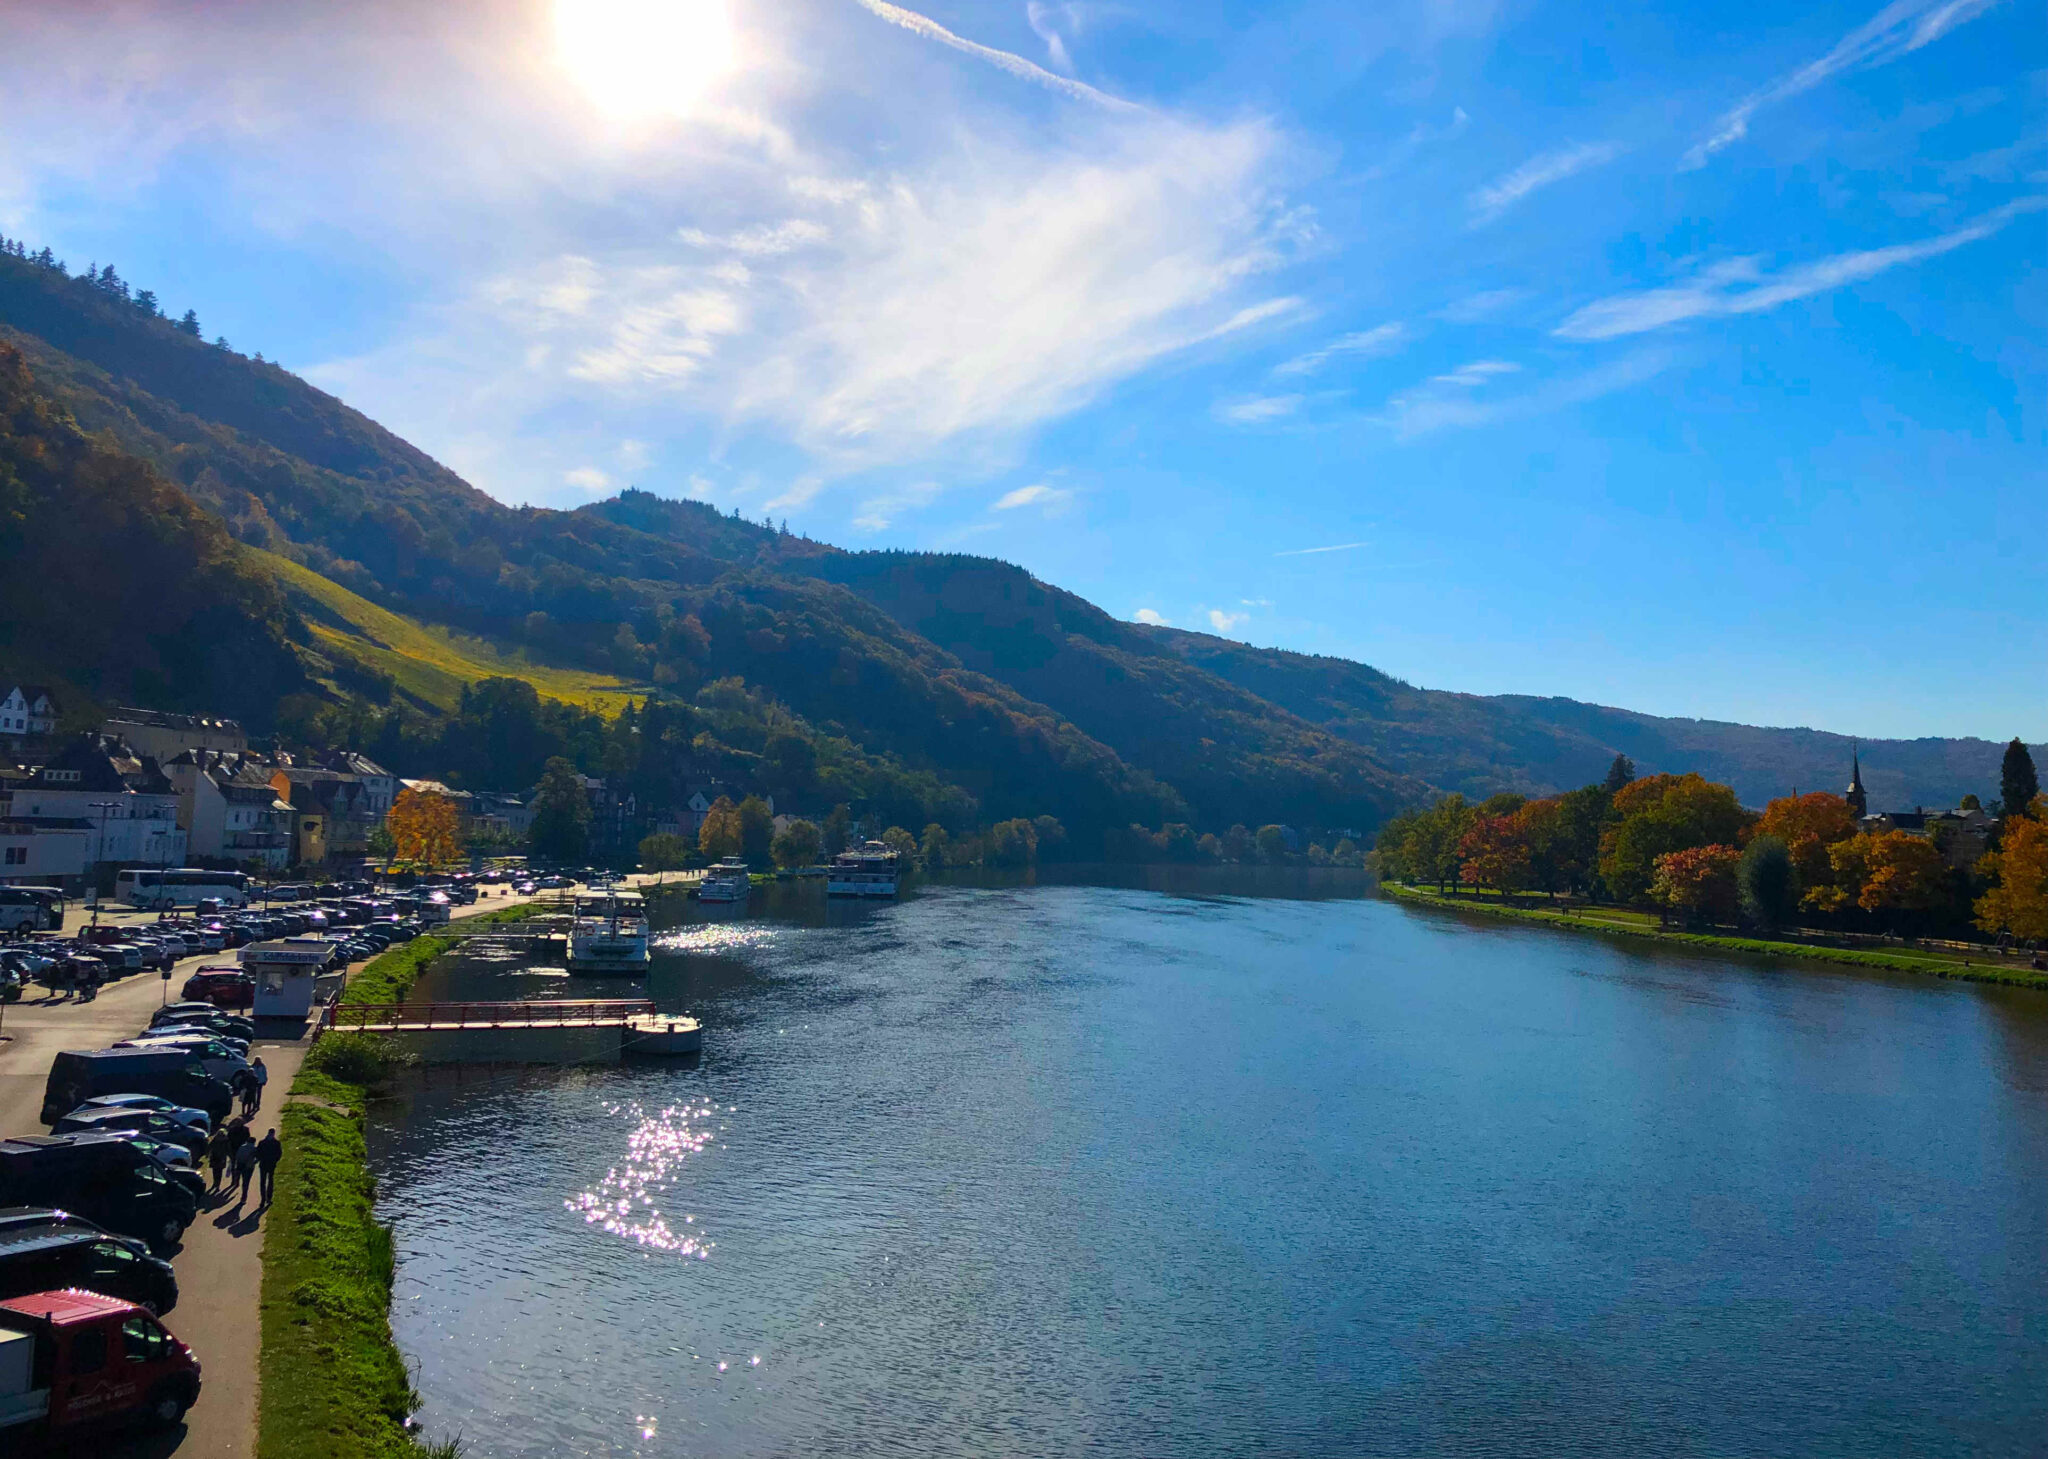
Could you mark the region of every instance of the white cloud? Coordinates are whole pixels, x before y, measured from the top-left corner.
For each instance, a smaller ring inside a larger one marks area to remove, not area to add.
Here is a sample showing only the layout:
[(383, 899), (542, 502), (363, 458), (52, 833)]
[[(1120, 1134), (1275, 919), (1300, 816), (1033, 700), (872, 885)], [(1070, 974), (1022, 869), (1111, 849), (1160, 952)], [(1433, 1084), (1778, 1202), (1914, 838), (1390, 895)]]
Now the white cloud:
[(2035, 197), (2008, 204), (1963, 227), (1916, 242), (1836, 255), (1768, 274), (1753, 257), (1732, 259), (1707, 267), (1682, 282), (1667, 287), (1617, 294), (1581, 307), (1553, 331), (1559, 338), (1601, 340), (1651, 331), (1697, 318), (1750, 314), (1867, 279), (1896, 267), (1921, 262), (1998, 233), (2012, 218), (2048, 207), (2048, 198)]
[(1213, 609), (1208, 611), (1207, 618), (1212, 628), (1219, 634), (1228, 634), (1240, 624), (1248, 620), (1249, 615), (1245, 613), (1229, 613), (1222, 610)]
[(646, 441), (630, 438), (619, 441), (615, 454), (619, 467), (630, 472), (642, 470), (651, 464), (654, 454)]
[(1271, 608), (1273, 604), (1272, 600), (1263, 598), (1255, 599), (1240, 599), (1241, 606), (1253, 608)]
[(826, 243), (831, 235), (822, 224), (810, 219), (797, 218), (750, 226), (722, 236), (715, 236), (696, 228), (680, 228), (677, 235), (682, 241), (697, 247), (722, 250), (745, 257), (780, 256), (806, 246)]
[(878, 533), (888, 528), (904, 513), (928, 504), (939, 495), (941, 488), (936, 482), (921, 482), (864, 501), (852, 522), (853, 527), (864, 533)]
[(1646, 351), (1606, 364), (1582, 374), (1550, 381), (1516, 395), (1476, 397), (1469, 382), (1453, 376), (1439, 377), (1390, 399), (1377, 420), (1404, 440), (1444, 429), (1477, 428), (1506, 421), (1527, 419), (1588, 402), (1646, 381), (1670, 365), (1669, 355)]
[(1613, 142), (1576, 145), (1540, 154), (1493, 182), (1475, 190), (1466, 201), (1476, 223), (1490, 222), (1532, 193), (1594, 167), (1601, 166), (1622, 154), (1623, 148)]
[(1885, 65), (1923, 47), (1994, 7), (1999, 0), (1895, 0), (1841, 39), (1829, 52), (1753, 93), (1717, 120), (1711, 133), (1686, 153), (1682, 166), (1689, 170), (1703, 166), (1713, 155), (1748, 136), (1749, 125), (1758, 112), (1817, 87), (1839, 73)]
[(1047, 4), (1037, 0), (1029, 0), (1026, 6), (1027, 20), (1035, 34), (1047, 45), (1049, 60), (1061, 71), (1071, 74), (1074, 68), (1066, 40), (1059, 27), (1059, 22), (1064, 22), (1068, 29), (1079, 32), (1081, 19), (1081, 8), (1074, 4)]
[(1457, 300), (1438, 311), (1438, 317), (1452, 323), (1473, 323), (1490, 317), (1529, 296), (1529, 290), (1514, 287), (1475, 292)]
[(1083, 83), (1052, 73), (1021, 57), (965, 39), (929, 18), (882, 0), (856, 0), (861, 6), (877, 16), (914, 33), (985, 61), (1018, 78), (1077, 99), (1086, 100), (1117, 110), (1138, 110), (1133, 104), (1102, 92)]
[(1294, 414), (1302, 403), (1303, 397), (1297, 394), (1279, 396), (1242, 398), (1218, 403), (1213, 411), (1218, 419), (1233, 425), (1255, 425), (1283, 419)]
[(1345, 334), (1322, 348), (1300, 355), (1275, 367), (1273, 373), (1278, 376), (1306, 375), (1313, 372), (1333, 358), (1341, 356), (1375, 356), (1389, 353), (1404, 340), (1406, 332), (1401, 322), (1391, 322), (1366, 330)]
[(1133, 616), (1133, 620), (1138, 623), (1156, 626), (1163, 626), (1168, 625), (1170, 620), (1152, 608), (1139, 608)]
[(1032, 505), (1042, 505), (1048, 512), (1070, 499), (1071, 491), (1039, 483), (1018, 488), (1006, 493), (991, 506), (991, 511), (1009, 511)]
[(1522, 366), (1514, 362), (1494, 359), (1482, 359), (1465, 364), (1448, 373), (1432, 377), (1429, 383), (1466, 389), (1475, 389), (1501, 376), (1521, 372)]
[(583, 466), (566, 472), (564, 478), (568, 484), (582, 491), (595, 494), (611, 490), (613, 482), (609, 474), (596, 466)]

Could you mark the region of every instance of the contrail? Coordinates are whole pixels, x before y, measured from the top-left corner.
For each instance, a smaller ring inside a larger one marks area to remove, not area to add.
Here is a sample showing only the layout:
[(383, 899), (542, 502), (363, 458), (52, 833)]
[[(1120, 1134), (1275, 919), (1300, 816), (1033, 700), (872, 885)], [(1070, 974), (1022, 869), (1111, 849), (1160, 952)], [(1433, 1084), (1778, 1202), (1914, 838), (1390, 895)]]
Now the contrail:
[(875, 15), (911, 32), (981, 59), (1016, 77), (1081, 100), (1088, 101), (1113, 110), (1141, 112), (1143, 108), (1080, 82), (1055, 74), (1015, 54), (983, 45), (960, 36), (927, 17), (882, 0), (856, 0), (860, 5)]

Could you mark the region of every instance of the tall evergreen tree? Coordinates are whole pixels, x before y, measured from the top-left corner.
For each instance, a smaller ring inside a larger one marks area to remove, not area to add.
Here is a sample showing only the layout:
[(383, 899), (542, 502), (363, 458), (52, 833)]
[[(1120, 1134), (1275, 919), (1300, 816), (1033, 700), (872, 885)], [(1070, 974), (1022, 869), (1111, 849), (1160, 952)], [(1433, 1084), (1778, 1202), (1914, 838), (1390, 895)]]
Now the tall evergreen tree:
[(537, 856), (565, 861), (577, 860), (585, 854), (592, 815), (583, 781), (570, 760), (560, 756), (549, 759), (533, 800), (534, 816), (530, 833), (531, 849)]
[(199, 320), (195, 310), (188, 309), (175, 326), (182, 332), (192, 337), (200, 337), (202, 332)]
[(1617, 792), (1630, 783), (1636, 778), (1636, 768), (1633, 761), (1625, 754), (1617, 753), (1611, 765), (1604, 782), (1604, 788), (1611, 794)]
[(2027, 747), (2020, 738), (2015, 737), (2006, 748), (2001, 765), (2001, 795), (2004, 813), (2009, 816), (2029, 814), (2031, 804), (2040, 791), (2036, 768)]

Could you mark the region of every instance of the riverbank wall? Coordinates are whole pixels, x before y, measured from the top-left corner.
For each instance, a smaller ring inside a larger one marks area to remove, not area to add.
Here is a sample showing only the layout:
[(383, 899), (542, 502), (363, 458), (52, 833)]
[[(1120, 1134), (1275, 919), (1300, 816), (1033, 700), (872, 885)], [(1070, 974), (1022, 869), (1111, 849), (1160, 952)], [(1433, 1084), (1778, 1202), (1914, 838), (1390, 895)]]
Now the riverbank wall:
[(1603, 919), (1587, 913), (1508, 905), (1498, 900), (1448, 896), (1418, 887), (1382, 881), (1378, 891), (1395, 900), (1442, 910), (1535, 924), (1575, 932), (1652, 941), (1696, 949), (1877, 968), (1961, 981), (1971, 981), (2048, 991), (2048, 975), (2014, 963), (2000, 964), (1989, 952), (1985, 962), (1942, 956), (1915, 955), (1909, 951), (1888, 951), (1765, 938), (1691, 932)]
[[(454, 1443), (428, 1444), (408, 1426), (419, 1401), (388, 1323), (395, 1259), (391, 1233), (374, 1218), (375, 1181), (368, 1168), (366, 1130), (367, 1104), (390, 1071), (376, 1041), (348, 1034), (322, 1037), (294, 1082), (281, 1120), (284, 1147), (263, 1255), (257, 1452), (260, 1459), (454, 1459)], [(430, 934), (385, 952), (352, 975), (339, 997), (343, 1003), (401, 1002), (429, 963), (461, 939)], [(523, 920), (546, 909), (527, 904), (463, 919), (462, 929)]]

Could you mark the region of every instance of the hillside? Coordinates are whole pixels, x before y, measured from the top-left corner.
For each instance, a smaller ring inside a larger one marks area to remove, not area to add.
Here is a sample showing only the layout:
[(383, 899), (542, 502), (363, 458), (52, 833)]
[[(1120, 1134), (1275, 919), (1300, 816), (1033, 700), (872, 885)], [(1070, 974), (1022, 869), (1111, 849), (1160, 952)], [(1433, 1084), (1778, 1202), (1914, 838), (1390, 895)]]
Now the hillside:
[[(252, 550), (229, 575), (248, 610), (257, 642), (282, 645), (306, 685), (294, 723), (359, 723), (362, 712), (449, 715), (479, 677), (507, 673), (570, 705), (600, 706), (650, 694), (684, 705), (720, 681), (741, 680), (857, 759), (970, 796), (984, 816), (1054, 813), (1086, 831), (1183, 818), (1205, 829), (1272, 820), (1361, 831), (1437, 789), (1546, 791), (1598, 778), (1618, 751), (1647, 771), (1696, 769), (1731, 782), (1746, 801), (1842, 782), (1850, 746), (1838, 735), (1655, 717), (1559, 699), (1478, 696), (1414, 688), (1359, 663), (1250, 647), (1205, 635), (1125, 623), (1007, 563), (953, 555), (849, 552), (641, 490), (571, 512), (505, 507), (351, 408), (274, 365), (210, 344), (139, 303), (117, 279), (78, 280), (17, 255), (0, 255), (0, 340), (18, 345), (43, 390), (107, 450), (146, 464)], [(1865, 742), (1865, 775), (1877, 804), (1941, 804), (1994, 786), (1998, 747), (1975, 741)], [(106, 678), (142, 687), (153, 672), (108, 661)], [(260, 702), (270, 678), (231, 686), (235, 704)], [(180, 679), (181, 704), (219, 679)]]

